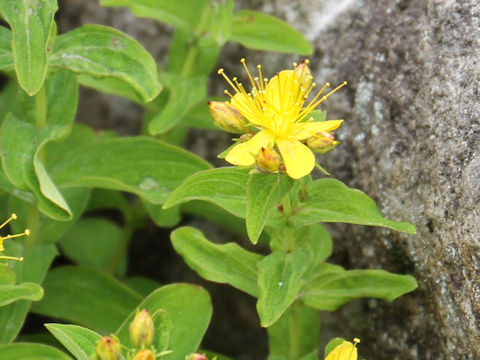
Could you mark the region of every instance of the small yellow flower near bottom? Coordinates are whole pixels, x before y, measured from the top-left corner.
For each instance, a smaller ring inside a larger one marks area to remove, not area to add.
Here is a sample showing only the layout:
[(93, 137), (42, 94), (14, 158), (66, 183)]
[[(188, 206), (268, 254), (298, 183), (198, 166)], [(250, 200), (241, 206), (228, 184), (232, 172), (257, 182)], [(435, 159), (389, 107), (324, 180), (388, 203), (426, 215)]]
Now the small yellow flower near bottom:
[(334, 348), (328, 355), (324, 360), (357, 360), (358, 356), (358, 352), (356, 346), (361, 341), (357, 338), (353, 338), (353, 343), (346, 341)]
[[(6, 240), (23, 236), (30, 236), (30, 232), (27, 228), (23, 233), (11, 235), (4, 236), (0, 236), (0, 259), (23, 261), (25, 259), (22, 257), (18, 257), (6, 256), (1, 254), (4, 250), (3, 242)], [(10, 217), (10, 218), (5, 221), (0, 225), (0, 230), (13, 220), (15, 220), (18, 218), (16, 214), (14, 212)]]

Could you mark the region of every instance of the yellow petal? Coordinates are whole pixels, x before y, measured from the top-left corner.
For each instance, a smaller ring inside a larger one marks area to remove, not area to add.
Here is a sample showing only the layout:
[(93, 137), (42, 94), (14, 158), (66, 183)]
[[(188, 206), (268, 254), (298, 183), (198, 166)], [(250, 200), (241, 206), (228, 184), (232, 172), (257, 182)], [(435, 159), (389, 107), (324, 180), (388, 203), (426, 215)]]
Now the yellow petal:
[(351, 343), (347, 341), (344, 341), (344, 342), (333, 349), (328, 355), (325, 360), (357, 360), (358, 356), (357, 348)]
[(327, 120), (329, 121), (317, 122), (309, 122), (304, 124), (299, 131), (294, 137), (297, 140), (303, 140), (308, 138), (319, 132), (327, 132), (332, 131), (338, 128), (342, 124), (343, 120)]
[(315, 158), (311, 150), (300, 142), (296, 141), (281, 139), (277, 139), (276, 143), (283, 158), (288, 176), (294, 179), (299, 179), (309, 174), (313, 169), (315, 165)]
[(233, 149), (229, 151), (225, 158), (226, 161), (233, 165), (244, 166), (252, 166), (255, 162), (255, 158), (259, 150), (263, 147), (272, 147), (274, 143), (274, 136), (270, 132), (266, 130), (262, 130), (246, 142), (236, 145)]
[(301, 87), (301, 83), (298, 77), (293, 70), (283, 70), (269, 80), (265, 94), (266, 102), (274, 109), (278, 112), (277, 116), (282, 114), (295, 106), (295, 102), (297, 101), (297, 97)]

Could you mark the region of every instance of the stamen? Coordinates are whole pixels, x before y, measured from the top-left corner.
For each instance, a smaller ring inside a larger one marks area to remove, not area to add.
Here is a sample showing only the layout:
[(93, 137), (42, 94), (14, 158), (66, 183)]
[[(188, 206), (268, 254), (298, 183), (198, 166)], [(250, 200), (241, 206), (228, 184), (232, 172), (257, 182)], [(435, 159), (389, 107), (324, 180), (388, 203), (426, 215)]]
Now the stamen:
[(0, 255), (0, 259), (13, 260), (20, 261), (18, 262), (23, 262), (24, 260), (24, 258), (22, 257), (18, 257), (6, 256)]
[[(0, 236), (0, 253), (4, 250), (3, 242), (9, 239), (16, 238), (24, 236), (30, 236), (30, 232), (27, 228), (23, 233), (4, 236)], [(1, 259), (12, 260), (23, 261), (23, 257), (17, 257), (7, 256), (0, 254), (0, 260)], [(15, 220), (17, 219), (17, 215), (13, 213), (10, 217), (10, 218), (5, 221), (0, 225), (0, 229), (7, 225), (10, 221)]]
[(14, 213), (12, 213), (10, 217), (10, 218), (5, 221), (0, 225), (0, 229), (1, 229), (9, 223), (10, 221), (15, 220), (17, 219), (17, 215)]
[(246, 64), (246, 62), (245, 58), (242, 58), (240, 61), (242, 64), (253, 87), (255, 88), (256, 86), (254, 82), (253, 78)]
[(218, 74), (223, 76), (223, 77), (227, 82), (236, 92), (241, 92), (238, 89), (232, 82), (224, 72), (224, 70), (225, 69), (221, 68), (218, 70)]

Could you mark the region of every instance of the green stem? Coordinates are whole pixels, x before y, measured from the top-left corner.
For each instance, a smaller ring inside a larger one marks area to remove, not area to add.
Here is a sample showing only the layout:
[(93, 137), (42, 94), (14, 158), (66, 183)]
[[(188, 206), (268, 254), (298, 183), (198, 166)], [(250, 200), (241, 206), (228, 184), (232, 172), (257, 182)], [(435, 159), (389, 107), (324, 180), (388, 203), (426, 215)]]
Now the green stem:
[(285, 218), (286, 225), (284, 231), (284, 246), (286, 251), (290, 251), (294, 250), (295, 246), (295, 235), (292, 227), (290, 222), (290, 218), (292, 214), (292, 209), (291, 204), (290, 195), (291, 194), (287, 193), (282, 200), (283, 211)]
[(37, 130), (43, 127), (47, 124), (47, 103), (45, 87), (44, 84), (36, 94), (35, 97), (35, 118)]
[(298, 316), (298, 312), (297, 312), (294, 304), (291, 308), (289, 315), (289, 338), (290, 342), (289, 353), (289, 360), (298, 360), (300, 356), (299, 351), (299, 344), (300, 328)]
[(196, 64), (197, 58), (199, 52), (199, 48), (197, 44), (199, 36), (198, 37), (197, 33), (203, 30), (209, 19), (210, 12), (210, 8), (207, 6), (203, 12), (200, 20), (195, 30), (193, 44), (189, 49), (186, 56), (180, 76), (184, 78), (188, 77), (192, 72)]

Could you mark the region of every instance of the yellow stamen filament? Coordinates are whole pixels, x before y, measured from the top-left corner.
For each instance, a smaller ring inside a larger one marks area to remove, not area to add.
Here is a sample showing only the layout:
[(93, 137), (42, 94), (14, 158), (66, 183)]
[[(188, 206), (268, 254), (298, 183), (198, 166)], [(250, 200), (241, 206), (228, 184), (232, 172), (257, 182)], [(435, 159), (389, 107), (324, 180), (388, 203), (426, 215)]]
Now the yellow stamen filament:
[[(16, 238), (24, 236), (30, 236), (30, 232), (27, 228), (23, 233), (17, 234), (11, 234), (4, 236), (0, 236), (0, 251), (1, 253), (4, 249), (3, 242), (9, 239)], [(17, 215), (13, 213), (10, 217), (10, 218), (5, 221), (0, 225), (0, 229), (4, 227), (10, 222), (17, 219)], [(0, 253), (0, 259), (23, 261), (23, 257), (16, 257), (1, 255)]]

